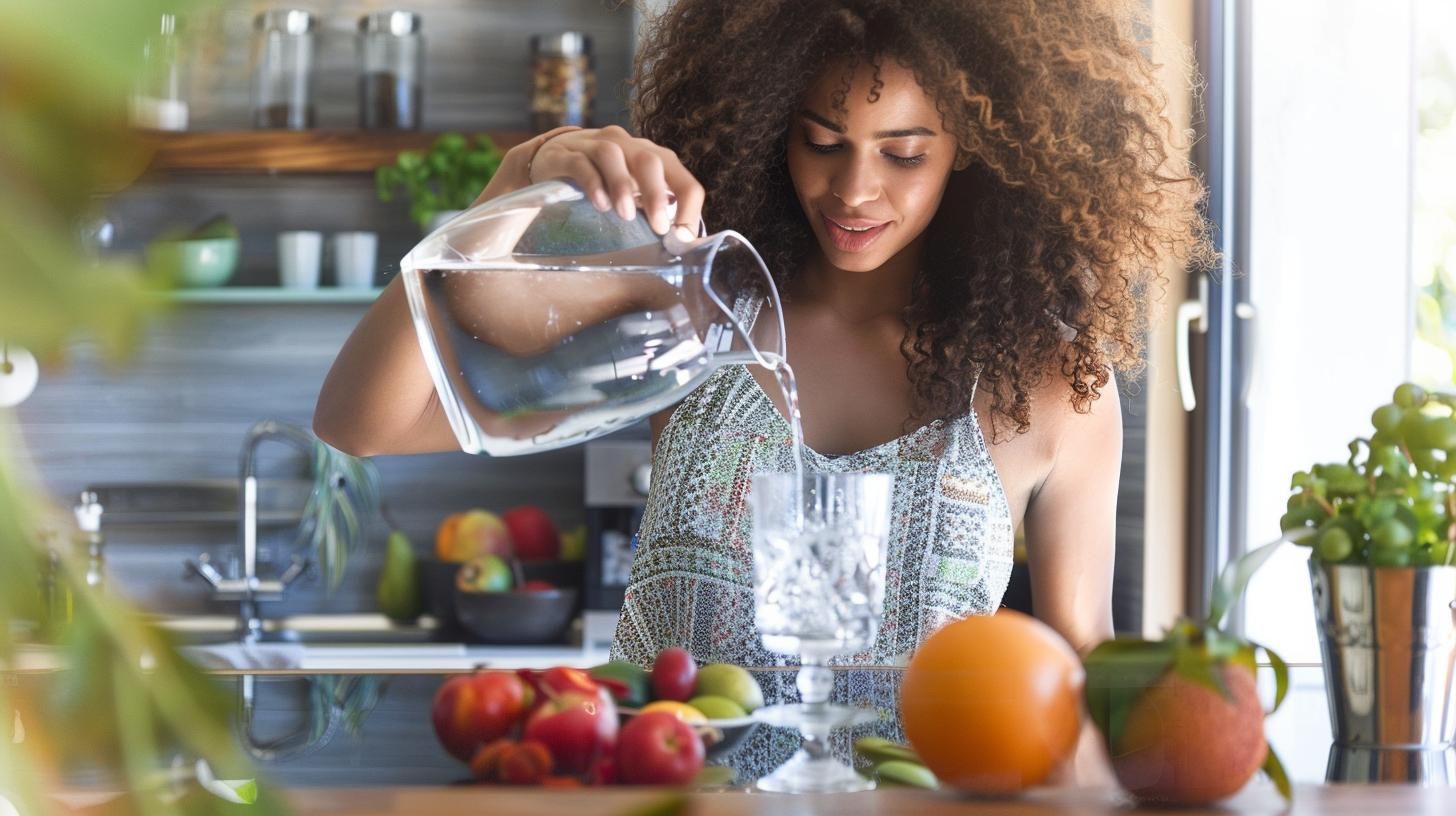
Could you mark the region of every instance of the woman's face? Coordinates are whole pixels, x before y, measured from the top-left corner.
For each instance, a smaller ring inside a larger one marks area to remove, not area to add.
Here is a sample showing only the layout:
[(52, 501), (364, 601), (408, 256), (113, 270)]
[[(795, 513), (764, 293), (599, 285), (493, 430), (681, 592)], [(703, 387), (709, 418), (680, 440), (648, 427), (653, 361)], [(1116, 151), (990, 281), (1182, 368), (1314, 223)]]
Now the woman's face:
[(845, 62), (832, 63), (811, 87), (794, 118), (787, 148), (788, 168), (801, 205), (826, 259), (838, 270), (865, 272), (880, 268), (919, 237), (932, 220), (944, 192), (955, 157), (955, 138), (945, 131), (933, 101), (917, 83), (911, 71), (892, 58), (884, 58), (880, 70), (881, 87), (877, 101), (869, 102), (875, 70), (864, 62), (856, 68), (845, 104), (848, 116), (839, 122), (830, 100), (840, 86)]

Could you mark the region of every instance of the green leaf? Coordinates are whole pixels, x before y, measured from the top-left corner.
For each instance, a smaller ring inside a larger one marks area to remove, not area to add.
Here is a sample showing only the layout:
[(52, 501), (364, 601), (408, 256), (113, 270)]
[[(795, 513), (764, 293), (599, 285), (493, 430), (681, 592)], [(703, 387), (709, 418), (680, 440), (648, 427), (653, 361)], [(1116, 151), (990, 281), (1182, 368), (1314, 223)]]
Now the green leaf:
[(1115, 752), (1120, 744), (1128, 713), (1145, 691), (1167, 673), (1174, 663), (1174, 647), (1167, 641), (1150, 641), (1134, 638), (1118, 638), (1099, 644), (1084, 660), (1086, 675), (1084, 690), (1088, 713), (1101, 732), (1109, 751)]
[(1280, 655), (1267, 647), (1260, 644), (1255, 643), (1251, 645), (1253, 649), (1261, 650), (1268, 660), (1275, 675), (1276, 686), (1275, 691), (1275, 696), (1272, 706), (1266, 712), (1266, 716), (1270, 715), (1277, 711), (1287, 695), (1289, 684), (1289, 669), (1287, 664)]
[(197, 781), (202, 788), (223, 801), (235, 804), (252, 805), (258, 800), (258, 786), (255, 779), (218, 779), (209, 764), (204, 760), (198, 760), (195, 767)]
[(1271, 780), (1282, 797), (1287, 802), (1292, 802), (1293, 796), (1292, 784), (1282, 763), (1272, 746), (1268, 746), (1266, 757), (1261, 769)]
[(1249, 581), (1255, 572), (1278, 550), (1286, 539), (1281, 538), (1247, 553), (1225, 567), (1214, 586), (1207, 621), (1216, 628), (1222, 628), (1230, 608), (1242, 595)]

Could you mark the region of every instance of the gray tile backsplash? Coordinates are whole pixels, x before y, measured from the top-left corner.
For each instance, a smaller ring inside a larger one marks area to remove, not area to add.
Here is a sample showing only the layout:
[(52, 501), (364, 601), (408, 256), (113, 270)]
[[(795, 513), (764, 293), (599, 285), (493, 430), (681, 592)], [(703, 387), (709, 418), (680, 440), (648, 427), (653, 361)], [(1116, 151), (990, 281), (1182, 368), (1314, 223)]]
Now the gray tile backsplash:
[[(46, 369), (36, 393), (18, 410), (25, 441), (48, 492), (67, 507), (87, 485), (237, 479), (241, 439), (254, 422), (267, 418), (309, 425), (320, 385), (336, 353), (364, 310), (362, 305), (185, 306), (154, 327), (140, 353), (128, 368), (112, 371), (102, 366), (89, 343), (78, 343), (65, 370)], [(500, 509), (523, 503), (541, 504), (565, 527), (582, 522), (582, 451), (578, 448), (507, 460), (456, 454), (377, 457), (376, 462), (390, 512), (423, 554), (432, 550), (434, 527), (446, 513), (475, 506)], [(115, 585), (149, 607), (178, 611), (209, 610), (203, 582), (183, 578), (183, 561), (205, 551), (221, 564), (237, 549), (238, 529), (234, 522), (198, 524), (106, 524), (109, 567)], [(329, 595), (316, 580), (306, 579), (274, 612), (370, 609), (385, 529), (375, 523), (341, 590)], [(259, 450), (264, 478), (305, 479), (302, 460), (290, 447), (265, 442)], [(279, 565), (286, 564), (294, 532), (290, 526), (272, 526), (260, 535), (261, 554)]]

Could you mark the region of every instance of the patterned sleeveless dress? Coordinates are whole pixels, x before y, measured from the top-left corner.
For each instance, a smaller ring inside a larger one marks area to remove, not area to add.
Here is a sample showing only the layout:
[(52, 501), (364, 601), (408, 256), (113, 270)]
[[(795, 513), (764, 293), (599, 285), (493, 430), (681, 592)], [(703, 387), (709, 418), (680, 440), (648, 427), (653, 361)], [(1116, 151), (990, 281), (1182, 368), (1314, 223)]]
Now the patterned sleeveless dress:
[[(755, 629), (749, 488), (753, 474), (764, 471), (793, 471), (791, 427), (746, 367), (732, 364), (718, 369), (675, 408), (654, 449), (651, 482), (611, 656), (647, 667), (664, 647), (683, 646), (699, 661), (784, 669), (759, 675), (767, 703), (796, 701), (794, 659), (766, 651)], [(806, 469), (822, 472), (883, 472), (895, 476), (883, 620), (872, 649), (833, 661), (850, 669), (836, 672), (835, 699), (894, 712), (900, 671), (917, 645), (944, 623), (967, 615), (992, 613), (1001, 605), (1013, 563), (1013, 529), (1008, 502), (974, 411), (952, 420), (934, 422), (874, 448), (834, 457), (806, 449)], [(761, 726), (726, 762), (752, 778), (787, 759), (798, 744), (797, 734)], [(843, 729), (832, 744), (847, 757), (851, 739), (868, 732), (903, 741), (898, 721), (892, 717), (863, 729)]]

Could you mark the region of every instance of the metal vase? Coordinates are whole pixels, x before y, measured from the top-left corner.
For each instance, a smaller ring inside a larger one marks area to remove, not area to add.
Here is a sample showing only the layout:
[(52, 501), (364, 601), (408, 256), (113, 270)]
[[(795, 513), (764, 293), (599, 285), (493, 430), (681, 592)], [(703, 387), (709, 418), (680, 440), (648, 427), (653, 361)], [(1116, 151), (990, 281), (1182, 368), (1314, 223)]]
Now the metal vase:
[(1324, 667), (1325, 684), (1334, 739), (1328, 772), (1331, 781), (1442, 781), (1451, 779), (1456, 738), (1456, 615), (1456, 567), (1376, 568), (1352, 565), (1328, 565), (1311, 558), (1309, 564)]

